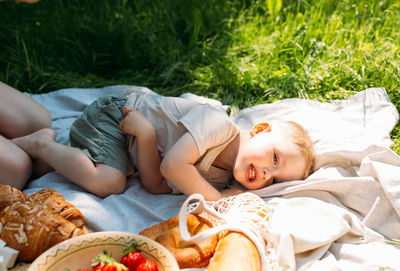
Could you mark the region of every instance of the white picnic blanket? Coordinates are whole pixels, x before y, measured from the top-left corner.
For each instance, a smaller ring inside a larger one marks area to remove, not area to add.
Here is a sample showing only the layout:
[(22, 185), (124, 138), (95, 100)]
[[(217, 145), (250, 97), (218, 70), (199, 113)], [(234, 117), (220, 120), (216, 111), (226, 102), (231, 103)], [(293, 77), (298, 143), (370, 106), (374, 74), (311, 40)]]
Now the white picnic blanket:
[[(277, 184), (254, 192), (276, 209), (272, 219), (272, 230), (278, 237), (278, 254), (280, 263), (284, 270), (400, 270), (400, 247), (388, 244), (385, 240), (400, 239), (400, 157), (390, 149), (390, 133), (399, 118), (397, 110), (389, 100), (384, 88), (371, 88), (360, 92), (348, 99), (327, 103), (298, 99), (287, 99), (242, 110), (233, 118), (240, 127), (247, 128), (258, 121), (284, 119), (297, 121), (307, 129), (315, 142), (318, 156), (317, 164), (319, 169), (304, 181), (299, 181)], [(126, 192), (120, 195), (112, 195), (103, 199), (93, 196), (60, 175), (53, 172), (29, 183), (24, 192), (29, 194), (44, 188), (54, 188), (73, 204), (82, 211), (86, 219), (88, 227), (96, 231), (125, 231), (134, 233), (178, 214), (181, 206), (186, 199), (185, 195), (155, 195), (145, 192), (137, 179), (133, 178), (128, 181)], [(72, 122), (90, 102), (106, 94), (125, 94), (134, 91), (151, 91), (145, 88), (130, 86), (112, 86), (98, 89), (64, 89), (49, 93), (30, 96), (43, 105), (51, 112), (57, 142), (67, 142), (69, 128)], [(186, 93), (183, 97), (212, 103), (216, 106), (222, 106), (220, 102)]]

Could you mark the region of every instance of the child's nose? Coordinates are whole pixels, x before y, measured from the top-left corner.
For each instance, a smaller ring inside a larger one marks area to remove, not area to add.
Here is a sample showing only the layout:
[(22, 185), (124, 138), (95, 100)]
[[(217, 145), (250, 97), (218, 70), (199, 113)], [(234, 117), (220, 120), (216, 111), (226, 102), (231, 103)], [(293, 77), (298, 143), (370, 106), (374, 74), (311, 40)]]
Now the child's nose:
[(264, 167), (262, 170), (263, 174), (263, 179), (268, 180), (272, 177), (271, 176), (270, 171), (268, 167)]

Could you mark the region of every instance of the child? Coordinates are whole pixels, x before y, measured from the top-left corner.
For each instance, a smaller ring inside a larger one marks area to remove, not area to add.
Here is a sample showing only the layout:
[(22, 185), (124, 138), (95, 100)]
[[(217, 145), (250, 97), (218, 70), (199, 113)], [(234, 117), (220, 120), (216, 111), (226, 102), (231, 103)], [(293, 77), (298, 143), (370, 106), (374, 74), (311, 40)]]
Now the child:
[(22, 190), (25, 184), (33, 173), (41, 174), (35, 171), (40, 168), (40, 162), (36, 158), (33, 162), (27, 153), (11, 141), (11, 139), (27, 135), (38, 130), (51, 127), (51, 118), (49, 113), (44, 107), (17, 90), (1, 82), (0, 83), (0, 184), (5, 184), (12, 185), (17, 188)]
[(92, 103), (72, 125), (70, 133), (70, 146), (55, 143), (53, 130), (45, 129), (14, 140), (16, 144), (26, 151), (31, 157), (43, 159), (58, 172), (90, 192), (101, 197), (124, 192), (127, 177), (133, 173), (133, 165), (138, 171), (142, 185), (148, 191), (154, 193), (183, 193), (187, 195), (200, 192), (207, 200), (217, 200), (224, 196), (235, 194), (238, 190), (223, 190), (233, 177), (246, 189), (258, 189), (279, 182), (302, 179), (308, 176), (314, 164), (314, 154), (311, 140), (302, 128), (294, 122), (286, 122), (270, 125), (266, 123), (257, 125), (250, 131), (240, 131), (225, 112), (209, 105), (175, 97), (166, 97), (151, 93), (135, 92), (127, 96), (106, 96)]

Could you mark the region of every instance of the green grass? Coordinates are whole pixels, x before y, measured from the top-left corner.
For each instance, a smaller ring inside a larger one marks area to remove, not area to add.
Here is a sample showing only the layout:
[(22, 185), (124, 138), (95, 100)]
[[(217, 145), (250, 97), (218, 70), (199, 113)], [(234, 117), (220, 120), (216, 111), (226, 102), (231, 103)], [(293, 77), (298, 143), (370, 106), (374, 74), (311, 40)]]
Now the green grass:
[[(18, 89), (35, 93), (42, 93), (68, 87), (100, 87), (116, 84), (126, 84), (146, 86), (164, 95), (178, 95), (184, 92), (190, 92), (218, 99), (239, 109), (253, 105), (291, 97), (299, 97), (325, 101), (345, 98), (368, 87), (385, 87), (392, 102), (400, 111), (400, 30), (400, 5), (398, 1), (302, 0), (258, 0), (190, 0), (100, 0), (96, 1), (58, 0), (42, 0), (34, 5), (0, 2), (0, 79)], [(391, 135), (395, 144), (392, 148), (400, 154), (400, 126), (397, 125)]]

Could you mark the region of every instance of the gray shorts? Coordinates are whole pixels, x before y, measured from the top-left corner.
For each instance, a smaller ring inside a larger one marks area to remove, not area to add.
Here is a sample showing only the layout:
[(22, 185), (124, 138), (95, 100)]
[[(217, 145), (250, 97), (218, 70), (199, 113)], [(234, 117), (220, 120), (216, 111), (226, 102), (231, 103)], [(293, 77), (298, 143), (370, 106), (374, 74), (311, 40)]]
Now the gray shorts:
[(70, 132), (70, 142), (71, 146), (81, 149), (93, 162), (108, 165), (121, 171), (127, 176), (129, 165), (129, 156), (127, 148), (127, 141), (126, 136), (119, 127), (119, 123), (124, 117), (122, 110), (127, 100), (126, 96), (105, 96), (91, 103), (73, 123)]

